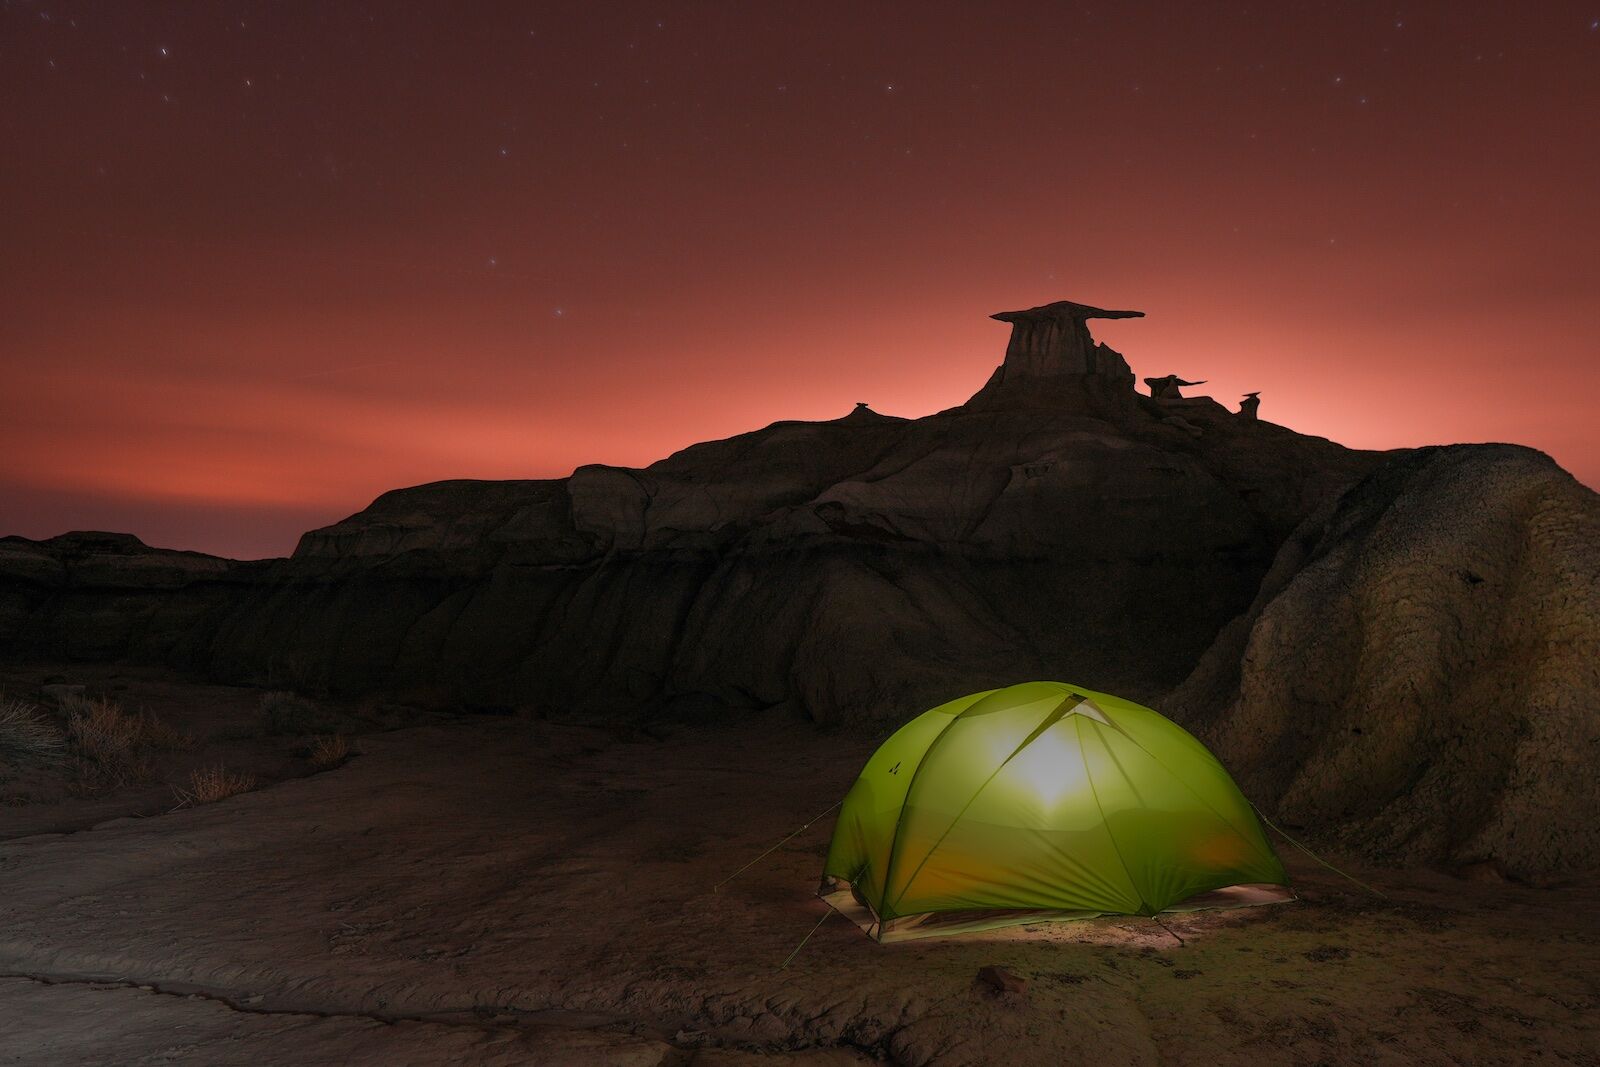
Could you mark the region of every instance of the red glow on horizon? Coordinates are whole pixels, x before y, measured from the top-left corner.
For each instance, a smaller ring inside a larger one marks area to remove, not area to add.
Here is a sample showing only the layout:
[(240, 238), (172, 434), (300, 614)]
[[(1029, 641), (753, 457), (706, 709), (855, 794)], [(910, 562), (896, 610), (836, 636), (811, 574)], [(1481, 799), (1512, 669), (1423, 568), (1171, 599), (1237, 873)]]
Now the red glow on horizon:
[(1091, 324), (1142, 376), (1177, 372), (1226, 404), (1260, 389), (1263, 418), (1361, 448), (1504, 439), (1544, 449), (1590, 486), (1600, 484), (1600, 429), (1589, 412), (1600, 389), (1599, 143), (1590, 118), (1600, 107), (1600, 36), (1575, 4), (1406, 14), (1384, 10), (1233, 16), (1120, 12), (1068, 18), (1052, 5), (1018, 5), (1005, 20), (977, 11), (695, 14), (634, 7), (484, 5), (380, 20), (259, 5), (239, 21), (214, 13), (150, 16), (112, 5), (63, 3), (46, 24), (25, 6), (0, 13), (0, 84), (18, 165), (0, 167), (1, 251), (0, 533), (44, 537), (75, 528), (128, 529), (152, 543), (244, 556), (287, 553), (299, 531), (353, 513), (386, 489), (444, 478), (561, 477), (585, 462), (643, 465), (686, 445), (791, 418), (835, 418), (860, 401), (914, 418), (966, 400), (1002, 357), (1007, 330), (987, 314), (1061, 298), (1146, 311), (1148, 319)]

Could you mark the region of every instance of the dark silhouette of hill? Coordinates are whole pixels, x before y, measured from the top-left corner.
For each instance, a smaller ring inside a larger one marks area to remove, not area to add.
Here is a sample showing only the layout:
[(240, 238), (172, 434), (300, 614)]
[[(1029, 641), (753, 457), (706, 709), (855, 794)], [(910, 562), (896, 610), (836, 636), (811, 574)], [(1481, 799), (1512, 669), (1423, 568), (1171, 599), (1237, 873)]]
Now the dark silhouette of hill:
[[(342, 522), (305, 534), (291, 559), (244, 563), (149, 549), (124, 535), (74, 534), (46, 541), (0, 540), (0, 646), (14, 656), (159, 661), (215, 679), (632, 723), (782, 707), (821, 722), (904, 717), (956, 694), (1032, 678), (1057, 678), (1152, 701), (1197, 730), (1260, 792), (1304, 824), (1331, 829), (1375, 855), (1427, 860), (1485, 858), (1526, 874), (1595, 864), (1595, 830), (1559, 830), (1560, 800), (1594, 803), (1569, 773), (1549, 773), (1558, 735), (1593, 745), (1600, 684), (1572, 656), (1600, 663), (1592, 545), (1599, 499), (1537, 453), (1495, 445), (1383, 454), (1354, 451), (1194, 397), (1141, 395), (1124, 357), (1091, 337), (1088, 318), (1137, 316), (1066, 302), (996, 315), (1014, 330), (1003, 364), (969, 403), (917, 420), (884, 417), (863, 405), (833, 422), (790, 422), (690, 447), (645, 468), (583, 466), (565, 480), (451, 481), (391, 491)], [(1494, 716), (1470, 743), (1456, 739), (1470, 722)], [(1538, 655), (1539, 642), (1565, 642), (1572, 655)], [(1539, 824), (1513, 836), (1507, 820)]]

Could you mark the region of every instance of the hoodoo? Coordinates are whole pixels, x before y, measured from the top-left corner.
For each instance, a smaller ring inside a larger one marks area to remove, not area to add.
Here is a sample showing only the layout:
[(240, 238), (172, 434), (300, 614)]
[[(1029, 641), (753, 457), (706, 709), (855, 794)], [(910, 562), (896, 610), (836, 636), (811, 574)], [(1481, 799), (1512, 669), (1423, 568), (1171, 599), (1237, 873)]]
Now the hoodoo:
[(1135, 376), (1120, 353), (1093, 338), (1086, 323), (1089, 318), (1143, 318), (1143, 312), (1105, 309), (1064, 300), (1024, 310), (998, 312), (990, 317), (1013, 326), (1003, 365), (999, 366), (984, 387), (968, 401), (967, 407), (1063, 406), (1088, 411), (1108, 407), (1123, 411), (1133, 404)]

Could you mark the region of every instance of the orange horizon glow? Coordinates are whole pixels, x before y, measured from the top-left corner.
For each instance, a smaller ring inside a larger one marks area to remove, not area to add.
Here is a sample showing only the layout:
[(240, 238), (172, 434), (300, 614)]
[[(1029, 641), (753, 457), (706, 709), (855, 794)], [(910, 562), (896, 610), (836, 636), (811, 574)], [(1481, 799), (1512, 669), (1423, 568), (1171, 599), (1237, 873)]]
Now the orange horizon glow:
[(687, 445), (790, 419), (835, 419), (863, 400), (882, 413), (916, 418), (965, 401), (1002, 358), (1008, 328), (987, 315), (1062, 298), (1145, 311), (1147, 319), (1090, 324), (1141, 376), (1178, 372), (1227, 405), (1260, 389), (1262, 418), (1362, 449), (1505, 440), (1543, 449), (1589, 486), (1600, 485), (1600, 256), (1600, 137), (1600, 35), (1578, 5), (1542, 5), (1535, 14), (1471, 8), (1165, 16), (1157, 8), (1069, 16), (1053, 5), (1016, 4), (1006, 19), (969, 9), (789, 14), (555, 5), (535, 16), (512, 4), (402, 14), (371, 24), (352, 15), (253, 6), (240, 29), (218, 13), (144, 15), (118, 4), (69, 3), (0, 13), (0, 79), (15, 164), (0, 167), (0, 266), (0, 533), (39, 538), (81, 528), (128, 530), (153, 544), (248, 557), (288, 553), (300, 531), (351, 515), (385, 490), (447, 478), (561, 478), (583, 463), (644, 465)]

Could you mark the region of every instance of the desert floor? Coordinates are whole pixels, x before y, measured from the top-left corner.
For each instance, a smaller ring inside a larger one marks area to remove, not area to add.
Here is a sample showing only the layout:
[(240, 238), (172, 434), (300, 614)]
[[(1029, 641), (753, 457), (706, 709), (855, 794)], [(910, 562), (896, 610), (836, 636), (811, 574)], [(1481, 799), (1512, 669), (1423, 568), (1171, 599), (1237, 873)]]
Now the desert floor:
[[(188, 731), (192, 744), (164, 756), (157, 781), (87, 797), (13, 781), (0, 821), (0, 1064), (768, 1064), (1361, 1063), (1600, 1063), (1600, 888), (1590, 881), (1540, 888), (1433, 872), (1347, 867), (1389, 894), (1374, 898), (1281, 845), (1303, 899), (1280, 906), (1149, 919), (1108, 918), (882, 946), (834, 915), (783, 970), (779, 965), (827, 911), (813, 895), (831, 821), (824, 818), (720, 889), (712, 885), (840, 798), (875, 742), (867, 733), (825, 732), (772, 716), (646, 734), (504, 718), (461, 719), (376, 708), (349, 708), (357, 755), (333, 769), (314, 771), (300, 753), (305, 741), (256, 731), (258, 691), (182, 684), (150, 672), (53, 668), (0, 670), (8, 695), (33, 693), (47, 674), (63, 674)], [(169, 779), (216, 761), (253, 770), (262, 784), (252, 792), (175, 811)], [(997, 994), (974, 979), (984, 964), (1000, 964), (1029, 980), (1025, 993)]]

